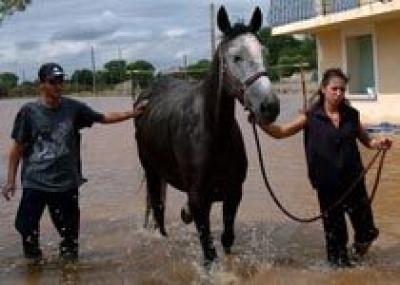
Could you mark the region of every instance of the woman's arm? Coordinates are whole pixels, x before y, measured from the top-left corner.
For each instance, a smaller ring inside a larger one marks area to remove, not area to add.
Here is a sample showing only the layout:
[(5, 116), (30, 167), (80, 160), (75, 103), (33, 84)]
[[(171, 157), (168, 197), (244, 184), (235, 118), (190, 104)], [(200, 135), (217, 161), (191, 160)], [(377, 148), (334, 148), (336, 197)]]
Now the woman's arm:
[(360, 123), (359, 128), (358, 138), (362, 144), (366, 147), (370, 149), (390, 149), (392, 142), (390, 139), (383, 137), (379, 137), (371, 138), (363, 126)]
[(307, 118), (305, 114), (300, 114), (299, 116), (292, 121), (288, 123), (281, 125), (273, 124), (263, 125), (259, 126), (268, 134), (277, 139), (280, 139), (288, 137), (293, 135), (297, 133), (304, 128), (306, 124)]

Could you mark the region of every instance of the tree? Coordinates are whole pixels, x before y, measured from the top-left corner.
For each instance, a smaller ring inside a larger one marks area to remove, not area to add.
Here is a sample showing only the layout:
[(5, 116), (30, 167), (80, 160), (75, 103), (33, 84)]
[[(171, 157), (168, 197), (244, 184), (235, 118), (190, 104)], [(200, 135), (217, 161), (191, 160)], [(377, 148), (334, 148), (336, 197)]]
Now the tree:
[(311, 69), (316, 69), (317, 67), (317, 59), (316, 42), (315, 38), (311, 36), (306, 36), (303, 42), (302, 43), (301, 51), (303, 56), (305, 60), (309, 65), (310, 70)]
[(127, 68), (127, 72), (131, 74), (133, 80), (135, 80), (135, 84), (138, 84), (141, 88), (146, 87), (153, 81), (154, 77), (155, 67), (150, 63), (144, 60), (139, 60), (128, 64)]
[(139, 70), (150, 71), (154, 72), (155, 71), (155, 67), (150, 63), (144, 60), (137, 60), (137, 61), (129, 63), (127, 67), (128, 70)]
[(289, 76), (298, 71), (298, 67), (295, 66), (302, 63), (308, 64), (308, 69), (312, 69), (316, 68), (316, 49), (315, 40), (312, 36), (307, 36), (303, 39), (297, 39), (290, 35), (272, 36), (271, 33), (271, 29), (268, 27), (262, 29), (259, 34), (261, 41), (266, 48), (266, 53), (264, 54), (265, 60), (270, 72), (270, 78), (273, 80), (278, 80), (282, 76)]
[(95, 74), (96, 80), (96, 89), (99, 90), (103, 90), (112, 86), (108, 82), (108, 74), (107, 72), (103, 70), (98, 70), (100, 71), (96, 71), (96, 76)]
[(37, 95), (38, 93), (37, 83), (34, 83), (29, 81), (25, 81), (13, 88), (9, 91), (9, 96), (12, 97), (23, 97)]
[(32, 0), (3, 0), (1, 1), (0, 2), (0, 24), (4, 21), (5, 17), (9, 16), (13, 14), (17, 11), (23, 11), (25, 10), (27, 5), (31, 4)]
[(13, 73), (7, 72), (5, 72), (0, 74), (0, 95), (1, 97), (8, 96), (10, 90), (14, 88), (18, 85), (18, 76)]
[(202, 59), (197, 62), (187, 67), (187, 71), (190, 77), (196, 79), (203, 79), (207, 73), (210, 68), (211, 64), (212, 63), (208, 60), (206, 59)]
[(93, 85), (93, 73), (91, 70), (87, 69), (83, 69), (79, 70), (76, 70), (73, 74), (71, 78), (71, 83), (78, 87), (78, 88), (75, 89), (83, 90), (91, 90), (91, 89)]
[(127, 65), (125, 60), (112, 60), (106, 63), (105, 62), (104, 68), (106, 69), (107, 77), (106, 75), (106, 80), (108, 84), (116, 84), (124, 81), (128, 79), (127, 72)]

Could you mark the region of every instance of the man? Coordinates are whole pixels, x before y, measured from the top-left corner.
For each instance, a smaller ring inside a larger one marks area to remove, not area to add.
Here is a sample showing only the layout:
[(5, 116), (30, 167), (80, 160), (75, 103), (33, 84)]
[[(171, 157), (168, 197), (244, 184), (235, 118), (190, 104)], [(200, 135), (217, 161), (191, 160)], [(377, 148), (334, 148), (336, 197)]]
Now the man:
[(67, 260), (76, 260), (78, 256), (78, 240), (80, 215), (78, 199), (78, 189), (82, 182), (80, 167), (79, 130), (85, 127), (91, 127), (93, 123), (111, 124), (124, 121), (140, 115), (144, 108), (143, 104), (129, 111), (100, 114), (93, 110), (85, 104), (75, 100), (61, 96), (64, 78), (64, 72), (61, 66), (55, 63), (46, 63), (40, 67), (38, 74), (39, 80), (40, 98), (36, 101), (25, 104), (17, 114), (12, 131), (12, 142), (9, 153), (7, 181), (1, 192), (7, 201), (15, 194), (17, 169), (22, 158), (21, 178), (23, 191), (15, 222), (16, 228), (22, 237), (23, 251), (25, 258), (40, 260), (43, 255), (39, 245), (39, 222), (45, 207), (48, 206), (52, 221), (62, 239), (60, 246), (60, 257)]

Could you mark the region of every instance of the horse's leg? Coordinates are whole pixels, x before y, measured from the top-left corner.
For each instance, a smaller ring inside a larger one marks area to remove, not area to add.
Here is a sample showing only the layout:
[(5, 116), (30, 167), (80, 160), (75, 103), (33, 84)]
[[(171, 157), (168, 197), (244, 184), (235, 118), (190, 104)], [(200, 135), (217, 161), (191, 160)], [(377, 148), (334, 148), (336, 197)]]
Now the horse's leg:
[(146, 206), (145, 211), (144, 224), (144, 228), (148, 228), (150, 219), (151, 209), (151, 204), (149, 191), (147, 191), (146, 198)]
[(204, 257), (207, 265), (210, 261), (211, 262), (217, 258), (217, 254), (215, 248), (213, 244), (213, 240), (210, 231), (210, 219), (211, 203), (213, 202), (205, 197), (204, 193), (199, 193), (199, 188), (193, 191), (189, 191), (189, 204), (190, 210), (193, 215), (195, 223), (199, 236), (200, 241), (202, 246)]
[(187, 202), (181, 209), (181, 220), (186, 224), (191, 224), (189, 223), (193, 222), (193, 216), (190, 210), (189, 203)]
[(145, 169), (147, 184), (147, 188), (148, 202), (150, 202), (154, 218), (159, 228), (160, 233), (164, 236), (168, 236), (165, 229), (164, 216), (165, 212), (166, 182), (162, 180), (156, 172), (151, 169), (147, 168)]
[(221, 236), (221, 240), (224, 250), (226, 254), (231, 254), (231, 248), (233, 244), (235, 238), (234, 231), (234, 225), (235, 219), (237, 212), (242, 196), (242, 185), (238, 185), (225, 190), (224, 191), (225, 195), (223, 203), (223, 214), (224, 230)]

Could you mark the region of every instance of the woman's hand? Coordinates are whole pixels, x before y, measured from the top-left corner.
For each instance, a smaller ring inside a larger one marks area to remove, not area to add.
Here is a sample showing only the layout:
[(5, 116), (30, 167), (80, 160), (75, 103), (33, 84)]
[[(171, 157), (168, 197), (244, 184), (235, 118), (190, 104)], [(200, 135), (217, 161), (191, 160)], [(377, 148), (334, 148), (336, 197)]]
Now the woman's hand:
[(385, 138), (381, 137), (383, 138), (377, 138), (373, 139), (375, 140), (374, 144), (374, 148), (381, 150), (387, 150), (391, 148), (392, 144), (392, 140), (388, 139), (390, 138)]

